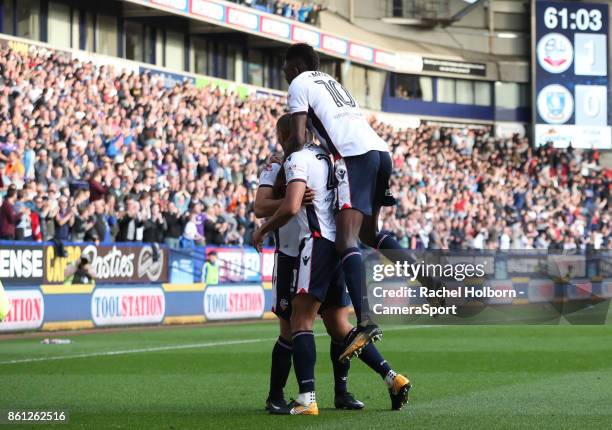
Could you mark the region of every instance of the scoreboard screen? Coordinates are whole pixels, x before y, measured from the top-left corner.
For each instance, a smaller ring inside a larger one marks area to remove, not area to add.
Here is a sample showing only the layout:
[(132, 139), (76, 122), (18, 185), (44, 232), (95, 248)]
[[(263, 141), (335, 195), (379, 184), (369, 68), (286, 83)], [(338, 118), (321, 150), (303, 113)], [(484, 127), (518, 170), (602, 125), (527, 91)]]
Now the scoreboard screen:
[(612, 149), (611, 118), (609, 104), (610, 97), (608, 52), (609, 22), (608, 4), (534, 0), (534, 20), (532, 53), (534, 134), (535, 146), (550, 143), (561, 148), (571, 145), (575, 148), (589, 148)]

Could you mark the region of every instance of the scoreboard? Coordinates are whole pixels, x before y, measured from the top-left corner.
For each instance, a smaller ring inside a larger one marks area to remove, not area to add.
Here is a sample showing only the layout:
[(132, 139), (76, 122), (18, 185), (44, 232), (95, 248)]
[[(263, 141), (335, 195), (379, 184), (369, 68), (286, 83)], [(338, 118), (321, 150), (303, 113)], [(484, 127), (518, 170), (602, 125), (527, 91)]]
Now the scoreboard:
[(589, 148), (612, 149), (611, 121), (608, 49), (609, 27), (609, 13), (607, 4), (534, 0), (532, 36), (532, 75), (534, 138), (536, 147), (550, 142), (556, 147), (564, 148), (571, 144), (574, 148)]

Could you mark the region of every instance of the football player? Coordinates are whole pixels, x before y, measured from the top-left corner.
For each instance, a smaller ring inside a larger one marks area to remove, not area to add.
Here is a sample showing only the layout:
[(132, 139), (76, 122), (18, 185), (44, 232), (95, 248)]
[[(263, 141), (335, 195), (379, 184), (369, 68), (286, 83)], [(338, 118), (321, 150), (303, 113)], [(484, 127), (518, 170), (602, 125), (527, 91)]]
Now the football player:
[[(294, 288), (290, 325), (292, 334), (293, 360), (299, 387), (299, 396), (290, 406), (289, 413), (303, 415), (318, 415), (315, 391), (315, 370), (316, 352), (313, 330), (313, 324), (317, 313), (321, 310), (326, 327), (332, 339), (331, 355), (337, 366), (348, 374), (350, 362), (340, 360), (340, 356), (356, 331), (348, 322), (348, 300), (338, 253), (335, 246), (336, 225), (334, 218), (334, 207), (336, 184), (332, 162), (326, 151), (309, 142), (300, 150), (289, 155), (284, 164), (286, 183), (285, 196), (275, 213), (253, 234), (253, 244), (260, 250), (266, 234), (279, 228), (296, 217), (300, 228), (300, 240), (297, 276)], [(388, 387), (392, 402), (392, 409), (400, 409), (407, 401), (410, 382), (406, 377), (395, 372), (372, 344), (368, 343), (362, 348), (361, 359), (381, 376)], [(314, 198), (311, 205), (301, 206), (307, 188), (314, 192)]]
[[(273, 349), (269, 393), (266, 402), (266, 410), (272, 414), (286, 414), (288, 410), (283, 391), (291, 368), (292, 348), (290, 321), (291, 313), (291, 288), (296, 275), (299, 238), (299, 226), (295, 217), (274, 231), (275, 255), (272, 288), (272, 311), (279, 318), (280, 334)], [(255, 215), (259, 218), (273, 215), (282, 201), (281, 195), (274, 186), (281, 169), (280, 160), (273, 159), (261, 172), (254, 207)], [(335, 383), (335, 407), (339, 409), (362, 409), (364, 405), (347, 390), (348, 366), (338, 361), (342, 349), (342, 343), (332, 341), (331, 354)], [(290, 115), (286, 114), (279, 118), (276, 128), (278, 142), (284, 147), (289, 135)], [(331, 311), (323, 311), (323, 318), (327, 325), (337, 327), (336, 314)], [(301, 204), (310, 204), (315, 193), (306, 189)], [(335, 301), (347, 301), (347, 297), (329, 298)]]
[(380, 328), (370, 319), (362, 265), (362, 255), (358, 245), (359, 241), (382, 252), (393, 261), (414, 261), (414, 257), (402, 248), (394, 237), (378, 232), (378, 219), (381, 207), (394, 205), (395, 201), (390, 192), (389, 183), (392, 170), (392, 162), (387, 143), (377, 135), (370, 125), (351, 93), (331, 76), (319, 70), (319, 56), (309, 44), (300, 43), (291, 46), (286, 53), (284, 68), (285, 78), (289, 84), (288, 95), (289, 110), (292, 115), (288, 153), (296, 151), (304, 145), (305, 129), (310, 129), (335, 160), (335, 173), (338, 183), (335, 247), (340, 255), (342, 269), (357, 318), (358, 327), (340, 359), (347, 360), (359, 354), (368, 343), (379, 339), (382, 335)]

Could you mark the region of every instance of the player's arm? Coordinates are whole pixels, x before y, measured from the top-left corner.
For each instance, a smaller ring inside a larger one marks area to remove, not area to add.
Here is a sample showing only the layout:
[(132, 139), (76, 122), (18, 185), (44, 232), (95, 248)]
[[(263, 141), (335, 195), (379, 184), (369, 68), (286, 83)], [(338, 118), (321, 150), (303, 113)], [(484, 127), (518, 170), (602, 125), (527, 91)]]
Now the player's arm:
[(273, 199), (273, 188), (269, 186), (260, 186), (256, 193), (255, 201), (253, 207), (256, 218), (263, 218), (272, 216), (276, 212), (283, 200), (284, 199)]
[(259, 186), (256, 193), (253, 209), (256, 217), (260, 218), (272, 216), (276, 211), (280, 205), (282, 199), (274, 199), (274, 185), (281, 168), (281, 161), (277, 162), (272, 159), (262, 170), (259, 177)]
[(265, 235), (285, 225), (299, 212), (306, 189), (306, 183), (303, 181), (293, 181), (288, 184), (285, 197), (280, 203), (279, 207), (274, 213), (253, 235), (253, 245), (260, 251)]
[[(272, 216), (280, 206), (283, 200), (282, 198), (278, 199), (274, 198), (274, 184), (279, 170), (272, 167), (271, 170), (272, 174), (267, 174), (271, 171), (263, 171), (260, 177), (260, 185), (256, 193), (254, 205), (253, 207), (256, 218), (263, 218)], [(307, 188), (303, 196), (302, 205), (306, 205), (311, 204), (314, 198), (314, 192)]]
[(287, 147), (287, 156), (299, 150), (306, 142), (307, 119), (310, 106), (309, 99), (308, 82), (302, 79), (296, 78), (289, 86), (287, 99), (289, 110), (291, 114), (291, 131)]
[[(273, 188), (269, 187), (261, 187), (257, 190), (255, 202), (253, 207), (256, 218), (264, 218), (272, 216), (278, 209), (283, 201), (283, 199), (273, 199)], [(314, 199), (315, 195), (314, 191), (306, 187), (301, 204), (304, 205), (310, 205)]]

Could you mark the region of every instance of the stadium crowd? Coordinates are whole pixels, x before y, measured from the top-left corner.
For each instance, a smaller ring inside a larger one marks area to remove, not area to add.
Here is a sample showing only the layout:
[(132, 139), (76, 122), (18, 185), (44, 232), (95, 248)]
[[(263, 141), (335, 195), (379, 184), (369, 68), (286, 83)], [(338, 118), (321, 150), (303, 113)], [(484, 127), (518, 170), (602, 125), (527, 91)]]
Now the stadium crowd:
[(303, 2), (275, 0), (230, 0), (230, 1), (262, 11), (278, 15), (290, 19), (318, 26), (320, 17), (320, 12), (326, 8), (318, 4), (313, 4), (312, 1), (308, 2)]
[[(127, 241), (164, 242), (172, 247), (212, 244), (249, 245), (256, 222), (252, 209), (259, 170), (271, 155), (280, 149), (275, 140), (275, 121), (284, 110), (283, 98), (254, 96), (245, 99), (210, 88), (197, 88), (189, 82), (167, 89), (155, 75), (116, 72), (109, 67), (83, 63), (40, 48), (25, 55), (0, 47), (0, 172), (2, 199), (0, 210), (0, 238), (7, 240), (122, 242)], [(600, 168), (598, 151), (563, 151), (545, 147), (533, 149), (526, 138), (495, 139), (489, 128), (472, 129), (422, 125), (418, 129), (398, 130), (372, 119), (375, 129), (390, 145), (395, 166), (392, 189), (398, 205), (384, 209), (383, 228), (396, 234), (404, 246), (415, 248), (563, 248), (609, 248), (612, 244), (611, 195), (612, 171)]]

